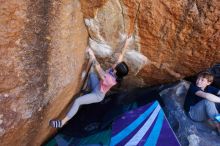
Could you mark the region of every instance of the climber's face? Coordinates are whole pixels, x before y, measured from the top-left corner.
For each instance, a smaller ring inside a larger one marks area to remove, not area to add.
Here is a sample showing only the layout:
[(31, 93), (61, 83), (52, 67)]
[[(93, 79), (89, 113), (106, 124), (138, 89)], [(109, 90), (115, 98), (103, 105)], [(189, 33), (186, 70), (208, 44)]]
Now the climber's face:
[(210, 82), (209, 82), (207, 78), (201, 77), (199, 77), (196, 82), (196, 85), (201, 88), (204, 89), (209, 85), (212, 83)]

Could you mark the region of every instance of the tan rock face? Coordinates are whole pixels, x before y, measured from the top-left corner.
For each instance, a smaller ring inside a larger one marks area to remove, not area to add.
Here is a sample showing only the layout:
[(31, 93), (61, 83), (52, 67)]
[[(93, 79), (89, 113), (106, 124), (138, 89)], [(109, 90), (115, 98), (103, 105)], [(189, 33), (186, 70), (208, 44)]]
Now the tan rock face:
[(0, 48), (1, 53), (0, 58), (0, 105), (0, 137), (1, 145), (40, 145), (51, 132), (51, 128), (47, 127), (49, 119), (56, 118), (68, 103), (73, 95), (78, 90), (80, 83), (79, 81), (83, 63), (84, 63), (84, 51), (86, 47), (88, 34), (83, 21), (83, 15), (81, 11), (81, 6), (79, 1), (66, 0), (64, 1), (47, 1), (37, 0), (33, 1), (15, 0), (10, 1), (1, 1), (0, 10), (0, 24), (1, 28), (0, 33)]
[[(174, 81), (182, 77), (191, 75), (202, 70), (220, 61), (220, 18), (220, 4), (218, 0), (206, 1), (195, 1), (179, 0), (174, 2), (163, 0), (69, 0), (58, 0), (54, 1), (32, 0), (2, 0), (0, 7), (0, 109), (0, 135), (1, 145), (39, 145), (53, 132), (48, 126), (49, 119), (56, 118), (64, 110), (71, 98), (78, 90), (80, 83), (80, 75), (84, 61), (84, 52), (87, 45), (88, 33), (90, 37), (90, 44), (99, 48), (104, 53), (99, 53), (100, 61), (105, 69), (115, 61), (117, 54), (121, 51), (126, 35), (133, 35), (133, 42), (129, 45), (128, 52), (124, 59), (128, 63), (131, 70), (130, 75), (125, 82), (128, 88), (136, 86), (151, 85)], [(148, 60), (143, 62), (137, 52), (142, 53)], [(142, 65), (136, 67), (138, 63)]]

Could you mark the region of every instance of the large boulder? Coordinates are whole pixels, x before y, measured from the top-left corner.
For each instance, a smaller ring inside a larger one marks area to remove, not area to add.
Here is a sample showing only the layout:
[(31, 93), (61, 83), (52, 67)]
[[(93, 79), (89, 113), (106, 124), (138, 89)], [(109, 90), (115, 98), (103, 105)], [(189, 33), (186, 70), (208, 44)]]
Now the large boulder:
[(32, 0), (2, 0), (0, 7), (0, 78), (0, 136), (1, 146), (10, 146), (15, 145), (19, 146), (30, 145), (40, 145), (52, 131), (48, 124), (49, 119), (57, 117), (70, 101), (72, 96), (78, 90), (80, 83), (80, 75), (84, 61), (84, 52), (87, 45), (87, 40), (88, 34), (84, 22), (79, 1), (73, 0), (58, 1)]
[[(215, 63), (219, 62), (220, 58), (220, 49), (218, 44), (220, 44), (220, 27), (219, 12), (220, 4), (217, 0), (207, 1), (197, 0), (199, 1), (184, 0), (180, 0), (173, 2), (165, 0), (115, 0), (87, 1), (87, 3), (82, 0), (81, 1), (86, 24), (88, 28), (91, 41), (90, 44), (97, 46), (102, 46), (103, 50), (107, 50), (111, 48), (113, 52), (113, 56), (120, 52), (124, 39), (123, 35), (133, 34), (134, 40), (129, 49), (135, 50), (145, 55), (148, 60), (144, 67), (141, 61), (140, 62), (142, 69), (138, 68), (138, 70), (130, 61), (132, 60), (126, 60), (129, 64), (131, 71), (134, 67), (134, 73), (148, 85), (153, 85), (173, 81), (183, 77), (192, 75), (202, 70), (211, 66)], [(108, 66), (109, 62), (106, 61), (102, 64)], [(103, 44), (109, 45), (104, 47)], [(132, 53), (135, 57), (135, 53)], [(110, 58), (114, 60), (112, 56)]]
[(163, 100), (165, 105), (164, 109), (167, 117), (182, 146), (220, 146), (220, 137), (215, 130), (210, 127), (207, 123), (203, 122), (195, 122), (190, 119), (185, 113), (183, 107), (184, 102), (190, 82), (182, 81), (181, 82), (175, 85), (160, 92), (160, 94)]

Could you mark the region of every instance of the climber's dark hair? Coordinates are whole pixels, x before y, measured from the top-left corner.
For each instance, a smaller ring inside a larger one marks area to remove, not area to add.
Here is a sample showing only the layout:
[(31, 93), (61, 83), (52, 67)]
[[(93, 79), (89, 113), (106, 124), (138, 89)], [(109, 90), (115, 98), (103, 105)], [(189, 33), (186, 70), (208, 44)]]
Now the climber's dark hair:
[(127, 75), (129, 71), (129, 69), (126, 63), (125, 62), (121, 62), (117, 64), (115, 68), (116, 72), (116, 76), (117, 76), (116, 80), (119, 84), (123, 79), (123, 77)]

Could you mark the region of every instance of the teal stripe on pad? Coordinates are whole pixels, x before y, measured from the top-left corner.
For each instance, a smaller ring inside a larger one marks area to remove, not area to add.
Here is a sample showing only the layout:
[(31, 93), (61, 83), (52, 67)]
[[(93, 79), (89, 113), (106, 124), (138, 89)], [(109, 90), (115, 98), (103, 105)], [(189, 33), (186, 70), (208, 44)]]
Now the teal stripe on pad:
[(163, 110), (161, 110), (159, 114), (156, 122), (153, 128), (153, 129), (150, 134), (144, 146), (156, 146), (160, 133), (160, 132), (162, 128), (164, 117)]

